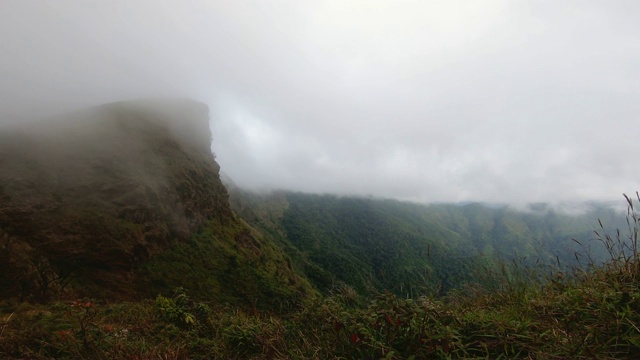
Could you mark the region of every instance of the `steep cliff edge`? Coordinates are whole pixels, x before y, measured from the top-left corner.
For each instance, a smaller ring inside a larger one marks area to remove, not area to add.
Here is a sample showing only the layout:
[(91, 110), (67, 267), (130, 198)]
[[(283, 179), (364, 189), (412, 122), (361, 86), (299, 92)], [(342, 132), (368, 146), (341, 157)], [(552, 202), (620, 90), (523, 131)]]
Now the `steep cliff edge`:
[[(219, 179), (219, 168), (210, 150), (211, 137), (207, 106), (188, 100), (164, 99), (116, 103), (85, 110), (28, 126), (0, 129), (0, 288), (5, 289), (4, 296), (40, 298), (71, 291), (76, 294), (122, 298), (145, 296), (190, 281), (187, 276), (214, 283), (201, 291), (206, 297), (217, 293), (229, 301), (244, 296), (243, 289), (229, 289), (224, 285), (232, 280), (237, 288), (239, 279), (219, 279), (237, 262), (244, 264), (252, 257), (262, 258), (264, 266), (256, 265), (253, 273), (276, 289), (294, 293), (304, 286), (275, 247), (261, 243), (260, 236), (236, 218), (229, 206), (227, 191)], [(171, 268), (178, 262), (189, 262), (190, 275)], [(265, 289), (257, 289), (249, 295), (258, 298), (264, 296)], [(192, 256), (211, 254), (198, 260)]]

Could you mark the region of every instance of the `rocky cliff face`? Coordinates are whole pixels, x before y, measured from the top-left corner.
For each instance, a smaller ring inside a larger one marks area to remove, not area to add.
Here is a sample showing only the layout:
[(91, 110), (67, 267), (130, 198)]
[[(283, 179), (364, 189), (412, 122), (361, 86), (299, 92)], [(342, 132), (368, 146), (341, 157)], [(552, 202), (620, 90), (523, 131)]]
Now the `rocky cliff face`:
[[(47, 298), (50, 294), (68, 291), (70, 287), (77, 293), (95, 296), (95, 292), (132, 296), (138, 293), (131, 285), (140, 283), (136, 269), (143, 263), (177, 244), (184, 243), (208, 226), (213, 220), (218, 227), (237, 222), (229, 206), (227, 192), (219, 179), (219, 167), (211, 153), (208, 108), (202, 104), (186, 100), (149, 100), (109, 104), (27, 126), (0, 129), (0, 287), (6, 296), (14, 295), (24, 298)], [(246, 237), (249, 230), (237, 230), (244, 235), (232, 235), (239, 238)]]

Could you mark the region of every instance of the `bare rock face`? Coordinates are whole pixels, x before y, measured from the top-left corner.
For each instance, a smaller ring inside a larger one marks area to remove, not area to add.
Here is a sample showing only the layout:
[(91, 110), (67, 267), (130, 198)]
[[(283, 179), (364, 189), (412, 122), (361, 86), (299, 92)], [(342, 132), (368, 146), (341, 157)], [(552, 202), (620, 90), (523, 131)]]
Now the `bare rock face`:
[(205, 105), (187, 100), (166, 99), (115, 103), (81, 111), (26, 126), (0, 129), (0, 286), (5, 296), (44, 297), (56, 287), (60, 290), (70, 283), (82, 284), (88, 288), (97, 287), (119, 290), (132, 283), (136, 266), (178, 242), (186, 241), (209, 221), (214, 220), (223, 223), (234, 216), (229, 206), (227, 192), (219, 178), (219, 167), (211, 153), (208, 109)]

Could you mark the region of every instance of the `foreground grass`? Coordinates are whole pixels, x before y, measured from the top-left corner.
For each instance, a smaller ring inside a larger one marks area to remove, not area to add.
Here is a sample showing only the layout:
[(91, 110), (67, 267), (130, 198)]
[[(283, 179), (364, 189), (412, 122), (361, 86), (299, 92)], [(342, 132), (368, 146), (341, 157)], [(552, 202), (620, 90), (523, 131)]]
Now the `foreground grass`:
[(498, 292), (488, 292), (470, 287), (443, 298), (400, 299), (390, 294), (382, 294), (373, 299), (363, 300), (349, 288), (337, 289), (331, 296), (303, 305), (286, 315), (224, 307), (194, 301), (180, 288), (172, 296), (134, 303), (103, 304), (87, 301), (60, 302), (51, 305), (3, 304), (0, 316), (0, 357), (11, 359), (54, 359), (75, 358), (98, 359), (294, 359), (317, 358), (342, 359), (515, 358), (640, 358), (640, 262), (632, 259), (565, 279), (560, 276), (543, 286), (525, 285), (508, 287)]
[(294, 305), (286, 312), (270, 313), (255, 303), (251, 308), (224, 306), (191, 299), (185, 289), (177, 288), (173, 294), (135, 303), (102, 303), (89, 300), (75, 300), (45, 305), (0, 303), (0, 358), (9, 359), (348, 359), (528, 358), (535, 359), (598, 358), (640, 358), (640, 254), (638, 243), (640, 216), (634, 211), (633, 202), (627, 196), (629, 233), (625, 238), (618, 230), (614, 236), (607, 235), (603, 228), (595, 233), (610, 254), (610, 260), (600, 267), (590, 261), (588, 271), (575, 270), (570, 273), (556, 271), (543, 283), (505, 276), (493, 290), (470, 286), (440, 298), (403, 299), (386, 292), (370, 299), (361, 298), (351, 287), (336, 288), (329, 296)]

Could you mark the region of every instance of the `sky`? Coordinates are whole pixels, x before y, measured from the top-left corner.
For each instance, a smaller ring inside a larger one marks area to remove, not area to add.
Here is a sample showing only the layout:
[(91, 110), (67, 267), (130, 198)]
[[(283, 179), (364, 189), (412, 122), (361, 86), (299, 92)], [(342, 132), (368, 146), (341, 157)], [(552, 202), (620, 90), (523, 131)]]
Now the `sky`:
[(639, 141), (640, 90), (640, 1), (577, 0), (391, 1), (365, 0), (318, 1), (202, 0), (169, 1), (3, 0), (0, 5), (0, 122), (17, 122), (109, 102), (145, 97), (172, 96), (192, 98), (210, 105), (213, 151), (224, 173), (242, 187), (383, 197), (427, 203), (479, 201), (511, 204), (622, 200), (621, 194), (640, 190)]

